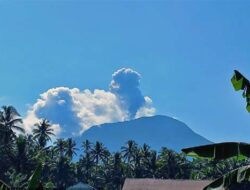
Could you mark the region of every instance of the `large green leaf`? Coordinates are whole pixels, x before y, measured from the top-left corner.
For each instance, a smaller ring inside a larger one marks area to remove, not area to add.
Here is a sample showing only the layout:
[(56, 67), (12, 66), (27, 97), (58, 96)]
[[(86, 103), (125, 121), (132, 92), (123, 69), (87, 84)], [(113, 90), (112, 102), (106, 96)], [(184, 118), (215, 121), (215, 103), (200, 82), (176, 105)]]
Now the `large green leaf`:
[(246, 100), (247, 104), (246, 109), (247, 109), (249, 113), (250, 111), (250, 83), (239, 71), (236, 70), (235, 69), (234, 74), (231, 80), (232, 83), (234, 88), (236, 91), (243, 90), (243, 96)]
[(244, 90), (247, 85), (249, 86), (249, 82), (239, 71), (235, 70), (234, 73), (233, 77), (232, 77), (231, 81), (235, 90), (237, 91), (240, 90)]
[(30, 178), (29, 177), (28, 184), (28, 189), (30, 190), (34, 190), (38, 188), (40, 184), (40, 180), (42, 172), (42, 165), (40, 162), (39, 164)]
[(245, 143), (231, 142), (223, 142), (225, 143), (221, 143), (206, 145), (182, 149), (182, 151), (188, 155), (188, 156), (202, 158), (206, 158), (218, 160), (226, 159), (232, 157), (237, 157), (238, 159), (242, 159), (249, 158), (250, 156), (250, 144)]
[(11, 188), (6, 184), (0, 180), (0, 190), (10, 190)]
[(228, 173), (217, 179), (203, 189), (204, 190), (220, 190), (227, 189), (233, 186), (234, 185), (239, 184), (246, 181), (250, 182), (250, 165), (246, 166), (244, 166), (234, 170)]

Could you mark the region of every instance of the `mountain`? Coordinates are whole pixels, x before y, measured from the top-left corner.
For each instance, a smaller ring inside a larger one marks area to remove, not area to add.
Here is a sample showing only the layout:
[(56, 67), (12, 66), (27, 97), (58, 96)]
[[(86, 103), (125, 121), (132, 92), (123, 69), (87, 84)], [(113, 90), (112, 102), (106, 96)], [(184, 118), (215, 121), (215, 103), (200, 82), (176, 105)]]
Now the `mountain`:
[(144, 117), (137, 119), (129, 121), (114, 123), (109, 123), (91, 127), (90, 129), (86, 131), (79, 137), (75, 139), (78, 145), (83, 141), (87, 139), (93, 142), (99, 141), (103, 143), (111, 151), (117, 151), (129, 140), (135, 140), (140, 146), (144, 143), (148, 144), (152, 148), (159, 151), (163, 147), (167, 147), (176, 151), (180, 151), (182, 148), (187, 147), (208, 144), (212, 142), (210, 141), (191, 130), (186, 124), (180, 121), (167, 116), (162, 116), (158, 115), (156, 116), (148, 117)]

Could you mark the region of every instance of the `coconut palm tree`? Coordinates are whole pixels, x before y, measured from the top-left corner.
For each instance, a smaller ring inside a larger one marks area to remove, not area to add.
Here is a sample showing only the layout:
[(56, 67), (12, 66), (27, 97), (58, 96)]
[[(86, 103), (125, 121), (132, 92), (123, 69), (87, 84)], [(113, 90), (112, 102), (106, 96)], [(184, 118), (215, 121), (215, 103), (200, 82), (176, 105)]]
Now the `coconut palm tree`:
[(20, 124), (22, 124), (22, 120), (19, 113), (17, 111), (13, 106), (3, 106), (1, 111), (0, 112), (0, 142), (5, 145), (9, 143), (10, 143), (11, 139), (16, 136), (15, 131), (23, 133), (24, 131)]
[(66, 189), (67, 186), (73, 185), (75, 177), (74, 166), (70, 161), (68, 157), (59, 157), (56, 161), (54, 171), (51, 173), (53, 173), (52, 178), (54, 178), (55, 184), (58, 189)]
[(82, 144), (82, 148), (85, 155), (91, 152), (89, 151), (92, 151), (92, 145), (93, 145), (89, 140), (85, 140)]
[(33, 129), (34, 139), (37, 140), (39, 145), (43, 148), (45, 147), (48, 141), (51, 141), (51, 136), (54, 136), (53, 129), (51, 125), (48, 120), (44, 119), (43, 118), (40, 122), (35, 124), (35, 128)]
[(92, 178), (92, 172), (91, 172), (94, 166), (94, 163), (92, 159), (91, 158), (90, 153), (87, 153), (81, 158), (80, 159), (77, 166), (78, 166), (77, 168), (78, 172), (76, 173), (78, 173), (78, 177), (80, 180), (81, 181), (86, 182), (84, 183), (89, 183)]
[(107, 189), (113, 189), (120, 190), (122, 189), (122, 185), (124, 181), (123, 172), (123, 168), (122, 157), (120, 152), (116, 152), (111, 156), (110, 157), (109, 161), (103, 168), (105, 174), (104, 175), (105, 182)]
[(91, 152), (90, 151), (91, 155), (91, 156), (96, 165), (97, 166), (101, 160), (104, 164), (106, 162), (109, 155), (109, 153), (107, 149), (105, 148), (107, 147), (104, 147), (103, 143), (102, 143), (98, 141), (97, 141), (94, 146)]
[(143, 176), (147, 177), (145, 176), (149, 175), (150, 172), (148, 171), (150, 170), (149, 166), (151, 155), (152, 151), (151, 153), (150, 146), (146, 145), (148, 144), (143, 144), (143, 145), (140, 149), (141, 154), (141, 158), (142, 166), (144, 167), (142, 167), (144, 171), (143, 172)]
[(151, 153), (150, 146), (144, 143), (142, 147), (141, 148), (141, 152), (143, 159), (145, 159), (147, 162), (150, 157)]
[(67, 148), (67, 142), (63, 139), (57, 139), (57, 141), (53, 144), (55, 144), (55, 148), (54, 146), (55, 151), (59, 154), (61, 158), (63, 157), (65, 152)]
[(71, 161), (73, 157), (73, 155), (76, 155), (76, 151), (79, 149), (76, 148), (76, 144), (75, 141), (72, 140), (72, 138), (68, 138), (66, 142), (66, 150), (65, 155), (69, 157)]
[(112, 183), (114, 187), (114, 189), (120, 190), (122, 188), (123, 180), (124, 182), (123, 175), (122, 158), (121, 154), (118, 152), (116, 152), (113, 157), (113, 164), (112, 179)]
[(132, 171), (134, 166), (133, 165), (131, 161), (133, 161), (135, 158), (136, 153), (138, 150), (138, 146), (136, 142), (132, 140), (130, 140), (126, 142), (125, 146), (122, 146), (121, 149), (121, 153), (125, 163), (126, 163), (126, 165), (125, 172), (127, 177), (133, 177), (133, 173)]
[(158, 167), (157, 169), (157, 152), (149, 149), (151, 148), (148, 145), (144, 144), (141, 149), (141, 158), (143, 174), (143, 177), (148, 178), (155, 178)]
[(162, 174), (163, 178), (170, 179), (174, 179), (185, 178), (186, 175), (183, 174), (187, 171), (183, 171), (183, 169), (185, 169), (184, 165), (186, 161), (187, 160), (182, 160), (182, 157), (178, 154), (172, 150), (168, 149), (165, 147), (163, 147), (160, 152), (159, 159), (159, 171), (161, 176)]
[(127, 163), (130, 163), (131, 159), (133, 159), (135, 155), (136, 151), (138, 147), (135, 141), (131, 140), (130, 140), (128, 141), (127, 141), (126, 145), (121, 148), (122, 151), (121, 151), (123, 155), (123, 157)]
[(25, 136), (19, 135), (16, 139), (13, 145), (11, 150), (8, 152), (8, 156), (10, 160), (16, 171), (17, 172), (21, 172), (25, 173), (28, 169), (29, 167), (31, 170), (32, 166), (32, 155), (29, 154), (29, 148), (27, 139)]
[(148, 167), (149, 177), (154, 178), (156, 177), (157, 173), (158, 166), (157, 165), (157, 152), (155, 151), (151, 151), (151, 152), (148, 164), (149, 168)]

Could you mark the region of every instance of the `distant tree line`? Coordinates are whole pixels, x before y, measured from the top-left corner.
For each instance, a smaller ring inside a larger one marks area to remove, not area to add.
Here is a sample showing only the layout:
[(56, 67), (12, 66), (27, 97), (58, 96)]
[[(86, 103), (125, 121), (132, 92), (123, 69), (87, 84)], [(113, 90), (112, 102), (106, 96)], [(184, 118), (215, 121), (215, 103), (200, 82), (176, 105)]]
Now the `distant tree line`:
[[(28, 181), (30, 177), (39, 164), (43, 162), (42, 169), (42, 174), (39, 180), (41, 185), (47, 189), (65, 189), (70, 186), (79, 182), (87, 183), (100, 190), (118, 190), (122, 189), (125, 178), (149, 178), (172, 179), (214, 179), (219, 177), (229, 171), (240, 166), (249, 164), (249, 160), (238, 161), (234, 158), (223, 161), (202, 160), (198, 159), (193, 160), (187, 159), (183, 153), (178, 153), (163, 146), (159, 152), (151, 149), (149, 145), (145, 144), (139, 146), (135, 141), (131, 140), (125, 143), (118, 152), (111, 152), (100, 142), (91, 142), (87, 140), (81, 143), (81, 150), (77, 150), (76, 144), (72, 138), (64, 139), (57, 139), (52, 142), (54, 134), (51, 124), (48, 120), (43, 119), (38, 123), (34, 124), (34, 128), (31, 134), (25, 134), (22, 125), (22, 120), (19, 114), (15, 108), (11, 106), (3, 106), (0, 112), (0, 180), (4, 182), (12, 188), (26, 189), (28, 186)], [(81, 152), (77, 161), (73, 161), (73, 157), (76, 156), (76, 152)]]

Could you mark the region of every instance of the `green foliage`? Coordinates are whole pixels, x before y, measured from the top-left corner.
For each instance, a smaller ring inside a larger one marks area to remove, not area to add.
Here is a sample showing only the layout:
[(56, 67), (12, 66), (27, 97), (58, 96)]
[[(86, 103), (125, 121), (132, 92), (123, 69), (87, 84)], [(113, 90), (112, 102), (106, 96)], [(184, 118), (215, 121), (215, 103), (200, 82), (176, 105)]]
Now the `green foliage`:
[[(202, 172), (198, 170), (194, 177), (195, 177), (201, 173), (204, 174), (206, 178), (209, 178), (210, 174), (213, 173), (213, 177), (220, 177), (214, 181), (202, 190), (229, 189), (236, 184), (240, 184), (244, 181), (250, 180), (250, 165), (244, 166), (231, 171), (230, 165), (225, 165), (226, 161), (223, 162), (224, 167), (221, 169), (226, 168), (226, 170), (222, 172), (218, 172), (219, 176), (212, 172), (215, 172), (220, 169), (220, 165), (215, 161), (231, 158), (235, 158), (235, 160), (242, 160), (242, 158), (246, 158), (250, 157), (250, 145), (245, 143), (228, 142), (230, 143), (221, 143), (201, 146), (188, 148), (182, 150), (189, 156), (192, 156), (196, 158), (206, 158), (213, 159), (211, 167), (206, 169), (207, 170), (202, 169)], [(249, 163), (244, 163), (247, 164)], [(201, 168), (203, 167), (198, 167)]]
[(207, 158), (217, 160), (225, 159), (233, 157), (235, 157), (240, 160), (243, 159), (250, 157), (250, 144), (245, 143), (231, 142), (223, 142), (225, 143), (220, 143), (207, 145), (195, 147), (187, 148), (181, 150), (189, 156), (199, 158)]
[[(13, 119), (12, 124), (4, 127), (0, 124), (1, 129), (9, 128), (10, 133), (5, 133), (5, 130), (0, 130), (0, 135), (6, 136), (7, 141), (0, 141), (0, 173), (0, 178), (13, 188), (32, 189), (44, 188), (45, 189), (64, 189), (79, 182), (86, 183), (100, 190), (121, 190), (125, 179), (128, 178), (149, 178), (172, 179), (214, 179), (219, 177), (233, 169), (248, 164), (248, 161), (240, 161), (235, 159), (231, 159), (227, 161), (196, 160), (190, 161), (184, 155), (164, 147), (158, 152), (150, 148), (147, 144), (139, 145), (134, 141), (130, 140), (124, 144), (118, 152), (112, 153), (100, 142), (91, 142), (87, 140), (82, 143), (82, 154), (78, 156), (78, 161), (74, 160), (73, 157), (76, 153), (76, 143), (71, 139), (58, 139), (48, 146), (48, 143), (53, 135), (53, 131), (48, 121), (44, 119), (38, 124), (32, 134), (26, 136), (22, 134), (18, 136), (15, 134), (12, 126), (22, 122), (15, 123)], [(203, 157), (209, 157), (219, 159), (226, 155), (229, 157), (235, 155), (239, 157), (246, 156), (250, 145), (242, 143), (232, 143), (233, 149), (228, 150), (229, 144), (218, 144), (206, 148), (209, 152), (198, 151), (194, 148), (186, 149), (187, 154)], [(14, 118), (14, 113), (10, 114), (10, 110), (16, 110), (13, 108), (5, 111), (4, 115), (12, 115)], [(8, 187), (1, 183), (2, 188)], [(7, 117), (1, 118), (5, 121)], [(20, 119), (20, 115), (15, 117)]]
[(0, 190), (10, 190), (11, 188), (6, 184), (0, 180)]
[(11, 143), (14, 137), (16, 137), (16, 132), (15, 134), (14, 130), (18, 131), (22, 133), (24, 132), (24, 130), (20, 125), (22, 122), (22, 120), (19, 114), (16, 109), (12, 106), (2, 106), (2, 110), (0, 110), (0, 148), (4, 148), (11, 145)]
[[(202, 146), (196, 147), (187, 148), (182, 150), (184, 152), (189, 156), (200, 158), (209, 158), (214, 160), (218, 160), (227, 159), (232, 157), (236, 157), (238, 159), (245, 159), (250, 157), (250, 145), (245, 143), (229, 142), (231, 143), (221, 143)], [(202, 190), (213, 190), (224, 189), (228, 190), (245, 189), (249, 189), (250, 185), (250, 165), (247, 165), (228, 172), (225, 174), (222, 173), (221, 176), (206, 187)], [(243, 97), (246, 98), (247, 104), (247, 109), (250, 113), (250, 83), (240, 72), (235, 70), (235, 72), (231, 80), (233, 86), (236, 91), (243, 90)]]
[(71, 160), (75, 154), (76, 156), (76, 152), (78, 149), (76, 147), (76, 143), (71, 139), (73, 138), (69, 138), (66, 142), (66, 153), (65, 151), (66, 156), (68, 156)]
[(249, 85), (249, 81), (238, 71), (236, 70), (235, 69), (234, 74), (231, 80), (232, 83), (234, 88), (236, 91), (243, 90)]
[(47, 182), (44, 186), (45, 189), (47, 190), (51, 190), (56, 188), (56, 187), (52, 181), (48, 181), (50, 182)]
[(250, 164), (248, 160), (240, 160), (240, 161), (235, 158), (229, 158), (231, 159), (216, 161), (217, 160), (203, 159), (195, 159), (192, 161), (191, 178), (191, 179), (198, 180), (202, 180), (209, 179), (211, 180), (216, 179), (229, 172), (240, 167)]
[(38, 123), (35, 124), (35, 129), (33, 129), (34, 139), (38, 141), (39, 145), (44, 148), (49, 140), (51, 140), (51, 136), (54, 136), (53, 130), (51, 125), (48, 120), (44, 119), (42, 119), (42, 121)]
[(39, 163), (37, 167), (31, 177), (29, 178), (28, 183), (28, 189), (30, 190), (34, 190), (38, 188), (40, 184), (40, 181), (42, 173), (42, 163)]
[(222, 188), (225, 189), (229, 189), (236, 184), (240, 184), (247, 181), (250, 181), (250, 165), (246, 166), (244, 166), (229, 172), (221, 177), (217, 179), (210, 184), (206, 187), (205, 186), (204, 190), (210, 190)]
[(10, 180), (9, 183), (11, 186), (12, 187), (16, 189), (18, 188), (25, 189), (25, 188), (27, 185), (27, 175), (20, 173), (19, 173), (14, 169), (11, 170), (7, 172), (6, 173), (6, 177), (7, 175)]
[(248, 80), (248, 79), (245, 78), (239, 71), (235, 70), (234, 73), (234, 74), (231, 80), (233, 86), (236, 91), (243, 90), (243, 94), (242, 95), (244, 99), (245, 97), (247, 104), (246, 109), (247, 109), (249, 113), (250, 111), (250, 84)]

